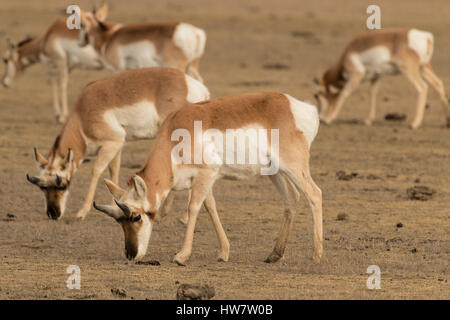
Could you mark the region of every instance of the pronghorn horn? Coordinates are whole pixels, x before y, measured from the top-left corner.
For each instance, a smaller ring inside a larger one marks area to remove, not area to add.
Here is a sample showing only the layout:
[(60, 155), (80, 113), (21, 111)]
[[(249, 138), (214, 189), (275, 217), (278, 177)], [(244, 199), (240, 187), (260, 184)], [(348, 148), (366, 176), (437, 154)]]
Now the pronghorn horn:
[(127, 218), (131, 216), (131, 211), (127, 205), (120, 202), (116, 200), (114, 200), (117, 205), (122, 211)]
[(117, 208), (117, 207), (106, 205), (97, 205), (94, 200), (93, 205), (93, 207), (97, 210), (102, 212), (113, 218), (117, 220), (118, 219), (122, 216), (122, 214)]

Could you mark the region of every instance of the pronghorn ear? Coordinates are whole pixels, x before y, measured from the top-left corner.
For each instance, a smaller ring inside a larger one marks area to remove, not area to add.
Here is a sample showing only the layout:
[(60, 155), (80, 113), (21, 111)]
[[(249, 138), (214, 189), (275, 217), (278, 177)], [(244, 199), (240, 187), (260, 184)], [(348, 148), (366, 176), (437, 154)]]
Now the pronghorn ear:
[(121, 188), (117, 185), (112, 182), (112, 181), (108, 179), (104, 179), (104, 181), (108, 189), (115, 199), (120, 199), (126, 192), (127, 191)]
[(36, 147), (34, 147), (34, 149), (35, 159), (39, 166), (39, 167), (43, 168), (44, 167), (48, 164), (48, 160), (41, 154), (38, 151)]
[(132, 178), (132, 179), (134, 190), (136, 197), (134, 198), (138, 199), (142, 199), (146, 197), (147, 192), (147, 188), (145, 182), (140, 176), (136, 175)]
[(94, 7), (94, 14), (96, 19), (100, 22), (106, 21), (105, 20), (108, 14), (108, 5), (106, 1), (103, 1), (99, 9), (95, 9)]

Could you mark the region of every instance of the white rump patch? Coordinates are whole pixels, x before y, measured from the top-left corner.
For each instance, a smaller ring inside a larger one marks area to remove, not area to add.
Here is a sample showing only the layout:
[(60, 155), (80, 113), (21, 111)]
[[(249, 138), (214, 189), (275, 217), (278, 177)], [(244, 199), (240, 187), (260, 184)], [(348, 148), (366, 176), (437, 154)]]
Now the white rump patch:
[(185, 75), (186, 82), (188, 90), (187, 96), (187, 100), (192, 103), (194, 103), (210, 99), (210, 93), (208, 89), (204, 84), (188, 75)]
[(296, 127), (302, 132), (306, 139), (308, 143), (308, 148), (310, 148), (311, 144), (316, 136), (318, 131), (319, 125), (319, 116), (318, 111), (316, 106), (298, 100), (287, 94), (285, 95), (289, 101), (291, 110), (295, 121)]
[[(434, 37), (430, 32), (422, 31), (415, 29), (411, 29), (408, 33), (408, 46), (415, 51), (418, 55), (420, 59), (420, 64), (424, 64), (428, 63), (431, 59), (433, 51), (434, 44)], [(429, 43), (430, 41), (431, 48), (429, 48)]]
[(206, 34), (203, 30), (196, 27), (190, 24), (184, 23), (180, 23), (176, 28), (173, 37), (174, 44), (181, 49), (187, 58), (189, 62), (203, 55), (206, 41)]

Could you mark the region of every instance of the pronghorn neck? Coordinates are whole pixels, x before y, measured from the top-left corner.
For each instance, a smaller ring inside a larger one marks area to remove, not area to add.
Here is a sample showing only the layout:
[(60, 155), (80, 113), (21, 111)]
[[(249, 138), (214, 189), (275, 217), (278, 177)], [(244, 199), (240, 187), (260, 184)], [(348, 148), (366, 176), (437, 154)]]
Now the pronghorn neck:
[(93, 45), (96, 50), (100, 52), (105, 44), (109, 41), (114, 33), (120, 25), (115, 23), (109, 22), (102, 22), (103, 26), (105, 26), (106, 30), (104, 30), (101, 32), (96, 33), (94, 36), (94, 41)]
[[(154, 212), (158, 211), (160, 207), (164, 202), (173, 186), (173, 174), (171, 164), (171, 146), (170, 146), (159, 143), (157, 139), (153, 147), (154, 152), (151, 153), (144, 168), (137, 174), (145, 181), (147, 188), (147, 199), (150, 205), (150, 211)], [(161, 142), (164, 139), (160, 139)]]
[(346, 80), (343, 77), (343, 70), (342, 63), (340, 60), (339, 62), (325, 72), (323, 76), (323, 82), (327, 91), (331, 90), (330, 89), (330, 86), (340, 89), (342, 88), (342, 82)]
[(61, 130), (49, 152), (48, 158), (50, 162), (54, 161), (58, 158), (65, 158), (70, 148), (73, 152), (74, 160), (72, 168), (72, 174), (75, 172), (86, 156), (87, 144), (83, 136), (82, 131), (80, 119), (75, 115), (77, 114), (72, 114), (67, 121)]
[(18, 71), (24, 70), (29, 66), (39, 61), (39, 57), (41, 49), (41, 37), (37, 37), (18, 46), (18, 53), (19, 57), (17, 63)]

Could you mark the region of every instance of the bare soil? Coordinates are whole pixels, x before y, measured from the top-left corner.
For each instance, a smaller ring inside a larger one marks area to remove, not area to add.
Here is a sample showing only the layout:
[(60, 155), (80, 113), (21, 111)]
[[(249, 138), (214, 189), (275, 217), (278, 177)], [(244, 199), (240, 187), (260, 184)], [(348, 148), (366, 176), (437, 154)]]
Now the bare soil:
[[(200, 214), (195, 236), (193, 254), (187, 266), (181, 267), (170, 262), (181, 246), (185, 229), (177, 220), (186, 207), (187, 195), (181, 191), (175, 199), (173, 212), (155, 226), (147, 255), (144, 260), (160, 261), (160, 265), (127, 263), (124, 254), (123, 233), (118, 223), (93, 210), (83, 222), (76, 221), (74, 215), (81, 205), (90, 179), (92, 162), (84, 164), (73, 180), (66, 216), (60, 221), (50, 221), (45, 215), (43, 193), (26, 181), (24, 174), (36, 172), (32, 151), (33, 145), (46, 152), (59, 131), (51, 108), (51, 90), (42, 66), (38, 65), (27, 70), (12, 89), (0, 89), (0, 299), (175, 299), (179, 283), (209, 285), (215, 288), (215, 299), (450, 299), (450, 129), (444, 128), (445, 122), (437, 94), (431, 88), (423, 128), (414, 132), (407, 127), (415, 112), (416, 92), (404, 77), (394, 77), (382, 79), (376, 121), (372, 127), (364, 126), (363, 120), (369, 112), (368, 86), (364, 85), (348, 100), (336, 124), (321, 127), (311, 150), (312, 176), (323, 191), (325, 261), (316, 265), (312, 260), (312, 217), (306, 201), (301, 202), (284, 258), (274, 265), (262, 262), (271, 251), (281, 225), (283, 210), (279, 195), (268, 179), (262, 178), (244, 182), (220, 181), (214, 188), (219, 213), (231, 244), (230, 262), (216, 262), (217, 240), (206, 212)], [(194, 0), (148, 1), (140, 0), (110, 1), (109, 21), (130, 22), (182, 20), (204, 28), (208, 35), (207, 50), (201, 65), (201, 72), (213, 96), (260, 91), (282, 91), (303, 100), (313, 101), (312, 77), (321, 73), (334, 62), (345, 45), (356, 33), (365, 30), (366, 9), (373, 1), (349, 0), (345, 2), (305, 0), (301, 1), (238, 0), (216, 1)], [(450, 19), (450, 6), (447, 0), (421, 1), (381, 1), (383, 27), (413, 27), (433, 32), (435, 37), (434, 68), (450, 92)], [(17, 41), (29, 34), (38, 34), (63, 13), (70, 1), (49, 1), (1, 0), (0, 5), (0, 51), (4, 53), (6, 36)], [(142, 165), (152, 145), (151, 141), (127, 143), (123, 155), (121, 178), (122, 183)], [(73, 103), (84, 84), (110, 73), (77, 70), (71, 73), (69, 92)], [(406, 190), (418, 184), (437, 190), (429, 201), (409, 200)], [(78, 265), (81, 270), (81, 290), (69, 290), (66, 286), (68, 265)], [(381, 290), (368, 290), (366, 268), (377, 264), (381, 269)], [(111, 201), (106, 189), (101, 183), (95, 198), (100, 204)], [(405, 121), (385, 121), (385, 114), (394, 112), (408, 115)], [(82, 8), (90, 8), (92, 1), (77, 1)], [(352, 174), (351, 179), (339, 179), (336, 173)]]

